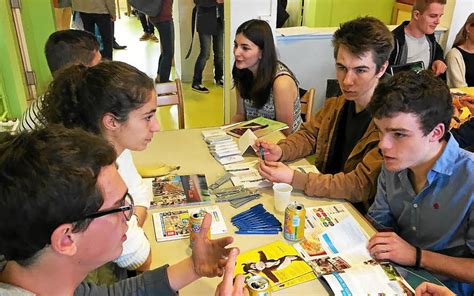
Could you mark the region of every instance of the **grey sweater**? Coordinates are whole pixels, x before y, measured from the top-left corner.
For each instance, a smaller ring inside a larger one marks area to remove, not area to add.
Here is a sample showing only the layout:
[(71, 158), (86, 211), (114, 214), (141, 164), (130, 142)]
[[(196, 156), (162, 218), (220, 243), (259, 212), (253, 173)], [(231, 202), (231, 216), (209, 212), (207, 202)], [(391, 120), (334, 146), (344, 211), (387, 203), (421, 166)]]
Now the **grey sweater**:
[[(165, 296), (178, 295), (170, 286), (167, 274), (167, 265), (166, 265), (154, 270), (146, 272), (138, 276), (121, 281), (109, 286), (98, 286), (88, 283), (82, 282), (79, 287), (77, 287), (74, 293), (74, 296), (104, 296), (113, 295), (117, 296), (128, 295), (138, 295), (136, 296), (155, 295)], [(18, 287), (3, 283), (0, 283), (0, 295), (5, 296), (33, 296), (34, 294)]]

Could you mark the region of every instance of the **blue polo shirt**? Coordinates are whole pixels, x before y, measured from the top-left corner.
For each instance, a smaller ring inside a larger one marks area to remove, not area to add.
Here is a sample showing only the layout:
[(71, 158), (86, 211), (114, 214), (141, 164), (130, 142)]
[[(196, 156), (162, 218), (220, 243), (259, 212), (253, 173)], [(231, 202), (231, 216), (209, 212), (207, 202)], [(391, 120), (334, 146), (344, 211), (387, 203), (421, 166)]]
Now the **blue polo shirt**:
[[(408, 169), (397, 172), (390, 172), (383, 167), (378, 179), (377, 191), (374, 202), (367, 214), (377, 228), (392, 228), (405, 240), (414, 246), (455, 257), (474, 258), (474, 213), (473, 209), (474, 191), (474, 154), (460, 148), (455, 138), (451, 136), (441, 155), (427, 175), (427, 184), (422, 191), (416, 194), (408, 176)], [(440, 280), (456, 294), (465, 295), (472, 295), (474, 291), (474, 284), (462, 283), (437, 275)]]

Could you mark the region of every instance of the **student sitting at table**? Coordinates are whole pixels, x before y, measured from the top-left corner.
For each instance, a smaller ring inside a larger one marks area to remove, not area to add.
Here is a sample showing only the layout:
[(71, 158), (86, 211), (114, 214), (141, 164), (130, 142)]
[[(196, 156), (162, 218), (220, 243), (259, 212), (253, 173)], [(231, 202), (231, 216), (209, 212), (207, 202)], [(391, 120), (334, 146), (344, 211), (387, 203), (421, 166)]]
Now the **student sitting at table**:
[[(63, 68), (76, 64), (82, 64), (86, 66), (93, 66), (101, 61), (101, 55), (99, 49), (99, 44), (94, 35), (88, 32), (80, 30), (72, 30), (67, 30), (57, 31), (51, 34), (45, 44), (45, 55), (48, 65), (53, 77)], [(39, 116), (44, 94), (41, 94), (26, 110), (22, 116), (18, 127), (18, 131), (30, 130), (35, 128), (44, 124)]]
[(129, 227), (123, 253), (116, 261), (119, 266), (134, 269), (147, 270), (151, 261), (150, 245), (141, 227), (145, 221), (152, 196), (151, 187), (146, 184), (138, 173), (133, 161), (130, 150), (137, 151), (144, 150), (153, 137), (154, 132), (159, 131), (159, 124), (155, 116), (156, 108), (156, 95), (153, 82), (147, 75), (135, 68), (125, 63), (119, 62), (104, 62), (90, 68), (80, 65), (73, 66), (59, 73), (50, 86), (48, 92), (45, 97), (41, 114), (46, 122), (50, 124), (62, 124), (68, 128), (79, 127), (87, 131), (102, 135), (106, 139), (113, 145), (118, 156), (117, 160), (118, 170), (125, 182), (130, 193), (135, 197), (136, 213), (128, 223)]
[(474, 13), (471, 13), (462, 27), (456, 36), (452, 49), (448, 51), (446, 58), (448, 67), (447, 72), (447, 79), (449, 87), (456, 88), (470, 86), (468, 87), (474, 86)]
[(465, 96), (460, 100), (460, 104), (468, 108), (471, 115), (471, 118), (460, 125), (459, 127), (451, 129), (451, 133), (458, 142), (460, 147), (466, 149), (470, 151), (474, 151), (474, 96)]
[(237, 122), (253, 119), (260, 116), (286, 123), (289, 128), (282, 131), (286, 135), (296, 132), (302, 123), (301, 110), (298, 83), (294, 75), (288, 67), (278, 60), (271, 28), (264, 20), (249, 20), (240, 25), (237, 30), (234, 42), (234, 54), (235, 60), (232, 72), (237, 95), (237, 111), (230, 121)]
[(432, 272), (450, 289), (458, 295), (472, 295), (474, 291), (474, 202), (474, 154), (461, 149), (456, 141), (447, 130), (453, 113), (453, 108), (451, 94), (446, 84), (429, 71), (424, 71), (419, 74), (408, 72), (399, 73), (387, 82), (378, 86), (368, 107), (380, 132), (379, 147), (383, 155), (383, 167), (379, 177), (375, 200), (368, 212), (368, 217), (381, 232), (377, 233), (369, 240), (368, 249), (374, 259), (391, 261), (399, 264), (420, 267)]
[(206, 215), (196, 239), (191, 256), (170, 266), (166, 265), (110, 286), (98, 286), (82, 281), (90, 271), (118, 257), (122, 252), (128, 226), (126, 222), (132, 218), (134, 213), (133, 198), (119, 174), (115, 162), (117, 149), (106, 139), (78, 129), (68, 129), (55, 125), (42, 129), (13, 136), (7, 133), (0, 134), (0, 216), (3, 220), (0, 224), (0, 253), (5, 255), (7, 262), (0, 266), (0, 295), (135, 295), (177, 295), (176, 291), (202, 277), (221, 276), (225, 272), (223, 281), (217, 288), (216, 295), (244, 295), (244, 279), (241, 274), (232, 283), (234, 267), (238, 249), (226, 248), (234, 239), (227, 237), (211, 240), (205, 236), (211, 225), (211, 215)]
[[(277, 145), (258, 140), (256, 145), (264, 148), (265, 161), (261, 161), (258, 168), (261, 175), (271, 181), (289, 183), (296, 189), (303, 189), (306, 195), (336, 198), (345, 198), (353, 202), (364, 202), (367, 209), (369, 199), (374, 196), (376, 189), (376, 180), (380, 170), (382, 159), (377, 147), (379, 138), (378, 132), (366, 107), (370, 101), (374, 90), (387, 67), (389, 55), (393, 47), (393, 38), (390, 32), (382, 22), (372, 17), (363, 17), (344, 23), (334, 34), (333, 41), (336, 64), (336, 75), (343, 94), (339, 97), (327, 99), (322, 108), (309, 123), (305, 123), (298, 132), (281, 141)], [(306, 174), (292, 169), (281, 162), (304, 157), (316, 153), (316, 166), (322, 174), (310, 173)]]

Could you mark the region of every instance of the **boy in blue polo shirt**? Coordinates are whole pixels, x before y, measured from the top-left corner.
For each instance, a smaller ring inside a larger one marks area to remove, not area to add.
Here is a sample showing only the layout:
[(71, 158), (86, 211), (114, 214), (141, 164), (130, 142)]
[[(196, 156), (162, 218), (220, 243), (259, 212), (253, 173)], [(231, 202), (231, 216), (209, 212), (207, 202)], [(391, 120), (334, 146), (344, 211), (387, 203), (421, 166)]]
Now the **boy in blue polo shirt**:
[(375, 200), (367, 215), (379, 229), (391, 230), (377, 233), (369, 240), (368, 249), (374, 258), (382, 260), (390, 260), (396, 263), (424, 268), (432, 272), (449, 288), (457, 294), (470, 295), (474, 292), (474, 215), (473, 209), (474, 186), (474, 155), (460, 148), (456, 141), (447, 130), (453, 112), (452, 99), (447, 86), (430, 72), (424, 71), (419, 74), (412, 72), (405, 72), (395, 76), (385, 83), (379, 84), (368, 107), (380, 132), (379, 147), (383, 155), (383, 167), (379, 177)]

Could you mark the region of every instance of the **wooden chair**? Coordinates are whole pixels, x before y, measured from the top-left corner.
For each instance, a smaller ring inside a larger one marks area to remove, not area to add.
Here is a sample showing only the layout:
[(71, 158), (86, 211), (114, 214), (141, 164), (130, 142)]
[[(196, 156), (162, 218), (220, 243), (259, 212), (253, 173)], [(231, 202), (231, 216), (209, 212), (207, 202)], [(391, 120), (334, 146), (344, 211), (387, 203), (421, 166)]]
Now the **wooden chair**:
[(177, 105), (178, 113), (178, 123), (179, 129), (185, 129), (184, 111), (184, 107), (182, 89), (181, 83), (180, 79), (175, 79), (175, 81), (168, 82), (164, 83), (159, 83), (155, 85), (155, 89), (157, 94), (157, 103), (158, 107), (164, 106)]
[(313, 102), (314, 97), (315, 93), (315, 89), (313, 88), (308, 89), (305, 94), (300, 98), (301, 106), (301, 113), (305, 122), (309, 122), (312, 116)]

